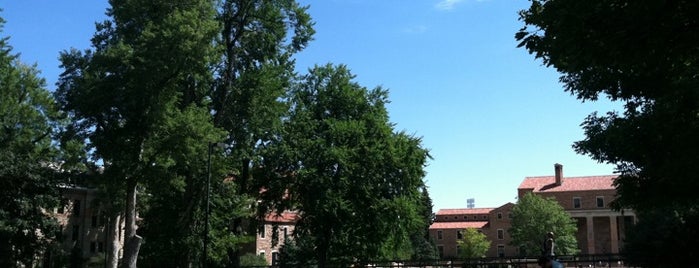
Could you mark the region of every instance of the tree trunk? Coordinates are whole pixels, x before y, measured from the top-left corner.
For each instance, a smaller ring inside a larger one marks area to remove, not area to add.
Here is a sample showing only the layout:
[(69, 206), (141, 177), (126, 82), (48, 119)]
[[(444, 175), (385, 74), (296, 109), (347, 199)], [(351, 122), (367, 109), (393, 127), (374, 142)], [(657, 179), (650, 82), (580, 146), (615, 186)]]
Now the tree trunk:
[(137, 259), (140, 248), (142, 237), (136, 234), (137, 225), (136, 224), (136, 190), (137, 182), (133, 177), (127, 180), (127, 190), (126, 211), (125, 216), (126, 220), (125, 225), (125, 232), (123, 256), (122, 263), (122, 267), (133, 268), (137, 268)]
[(117, 268), (119, 259), (119, 249), (120, 245), (119, 236), (121, 222), (122, 219), (119, 213), (109, 217), (109, 224), (107, 227), (107, 241), (106, 241), (108, 249), (107, 250), (107, 261), (106, 268)]

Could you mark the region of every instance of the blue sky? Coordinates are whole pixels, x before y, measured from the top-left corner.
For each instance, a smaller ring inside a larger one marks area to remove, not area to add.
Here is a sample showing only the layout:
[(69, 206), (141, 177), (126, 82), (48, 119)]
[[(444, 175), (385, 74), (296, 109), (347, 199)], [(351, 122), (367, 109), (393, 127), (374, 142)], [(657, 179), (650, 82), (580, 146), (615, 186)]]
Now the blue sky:
[[(389, 113), (397, 128), (421, 137), (434, 158), (426, 169), (428, 173), (426, 180), (436, 209), (466, 207), (466, 198), (476, 198), (476, 207), (496, 207), (508, 202), (516, 202), (516, 189), (525, 176), (553, 175), (553, 163), (563, 163), (565, 176), (605, 175), (613, 173), (613, 166), (596, 163), (587, 156), (577, 155), (571, 148), (572, 143), (584, 137), (579, 123), (592, 111), (607, 112), (620, 106), (606, 101), (582, 103), (563, 90), (555, 70), (545, 67), (517, 45), (513, 35), (522, 26), (516, 11), (526, 8), (530, 2), (521, 0), (301, 0), (302, 4), (309, 5), (317, 33), (314, 40), (307, 49), (297, 55), (297, 68), (301, 74), (316, 64), (334, 63), (347, 65), (357, 77), (358, 83), (370, 88), (381, 86), (390, 90)], [(0, 15), (7, 20), (2, 36), (11, 36), (10, 43), (25, 63), (37, 63), (51, 90), (61, 70), (57, 59), (59, 51), (71, 48), (86, 49), (94, 30), (94, 22), (105, 19), (106, 0), (74, 0), (66, 1), (25, 0), (0, 2), (3, 11)]]

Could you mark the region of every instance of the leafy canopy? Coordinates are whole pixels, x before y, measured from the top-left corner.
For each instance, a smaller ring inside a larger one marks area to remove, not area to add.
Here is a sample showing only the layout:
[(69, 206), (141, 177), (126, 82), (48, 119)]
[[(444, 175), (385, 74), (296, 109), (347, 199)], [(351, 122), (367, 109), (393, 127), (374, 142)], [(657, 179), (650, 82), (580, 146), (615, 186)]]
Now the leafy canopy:
[[(205, 196), (206, 154), (209, 142), (222, 139), (225, 133), (214, 127), (208, 105), (208, 95), (213, 83), (212, 63), (220, 57), (214, 45), (218, 28), (214, 2), (206, 0), (155, 1), (135, 0), (111, 0), (107, 14), (110, 19), (97, 24), (96, 32), (92, 39), (92, 48), (83, 52), (72, 49), (61, 54), (62, 67), (66, 70), (61, 76), (56, 94), (64, 110), (75, 119), (73, 130), (87, 142), (87, 150), (93, 162), (104, 164), (103, 181), (111, 196), (128, 197), (121, 204), (125, 204), (126, 232), (124, 258), (133, 267), (139, 251), (139, 237), (136, 233), (136, 188), (145, 193), (139, 205), (144, 217), (144, 228), (138, 230), (151, 242), (145, 244), (142, 261), (147, 265), (188, 266), (200, 259), (203, 200)], [(125, 191), (126, 195), (113, 194)]]
[[(59, 195), (56, 169), (61, 157), (58, 145), (53, 142), (62, 123), (61, 118), (51, 94), (45, 88), (45, 80), (39, 77), (39, 72), (36, 67), (23, 64), (8, 43), (9, 37), (0, 36), (0, 181), (3, 185), (0, 189), (0, 241), (0, 266), (11, 267), (22, 265), (31, 266), (36, 256), (48, 247), (59, 231), (56, 220), (51, 216), (51, 209), (58, 206)], [(0, 17), (0, 34), (5, 20)]]
[(474, 228), (468, 228), (461, 231), (463, 238), (456, 241), (459, 249), (458, 256), (462, 258), (483, 258), (490, 247), (491, 242), (488, 240), (486, 235), (480, 232)]
[(410, 235), (424, 230), (425, 225), (424, 208), (426, 204), (422, 197), (424, 167), (429, 156), (427, 150), (422, 148), (420, 139), (401, 132), (394, 132), (385, 105), (388, 101), (387, 91), (380, 88), (369, 90), (353, 81), (354, 77), (345, 66), (326, 65), (314, 67), (290, 93), (291, 115), (285, 125), (285, 135), (276, 149), (287, 153), (282, 159), (290, 159), (286, 165), (293, 174), (289, 186), (294, 208), (300, 211), (301, 216), (294, 233), (298, 255), (307, 257), (321, 266), (330, 261), (361, 261), (381, 259), (409, 258), (411, 250)]
[[(655, 215), (666, 213), (676, 215), (671, 218), (684, 229), (695, 228), (689, 223), (698, 221), (699, 197), (696, 193), (699, 183), (696, 176), (699, 172), (699, 138), (699, 49), (699, 22), (697, 18), (699, 7), (695, 1), (632, 1), (618, 0), (596, 1), (533, 0), (529, 9), (520, 11), (520, 19), (526, 24), (515, 36), (528, 51), (559, 71), (566, 90), (583, 101), (595, 100), (604, 96), (624, 104), (623, 111), (604, 114), (592, 113), (582, 124), (586, 138), (574, 144), (575, 151), (590, 156), (597, 161), (614, 164), (620, 175), (615, 182), (618, 196), (614, 203), (616, 208), (633, 208), (639, 217), (639, 228), (631, 232), (646, 232), (650, 230), (661, 230), (662, 234), (654, 238), (649, 234), (635, 234), (650, 240), (663, 239), (662, 243), (636, 240), (637, 246), (626, 243), (631, 251), (653, 246), (651, 252), (665, 253), (656, 258), (686, 264), (693, 262), (683, 252), (697, 251), (696, 234), (676, 242), (670, 229), (655, 229)], [(666, 252), (667, 246), (671, 244), (687, 250)]]
[[(312, 21), (306, 7), (293, 0), (225, 0), (217, 2), (217, 21), (220, 27), (217, 48), (223, 54), (215, 64), (215, 82), (209, 95), (211, 101), (210, 108), (215, 126), (225, 130), (226, 137), (216, 141), (226, 143), (228, 147), (224, 154), (230, 173), (235, 175), (235, 194), (242, 197), (256, 200), (252, 208), (256, 213), (256, 220), (260, 221), (280, 203), (284, 202), (285, 188), (278, 185), (282, 182), (278, 178), (288, 175), (279, 171), (276, 163), (278, 158), (274, 153), (266, 152), (268, 145), (282, 136), (282, 119), (287, 116), (288, 108), (283, 99), (296, 75), (293, 56), (307, 46), (314, 33)], [(257, 225), (241, 215), (233, 216), (229, 228), (238, 236), (248, 235), (253, 240)], [(233, 266), (237, 267), (241, 254), (239, 246), (229, 255)], [(264, 193), (260, 195), (260, 189), (267, 189)]]
[(699, 53), (696, 48), (699, 44), (695, 37), (699, 32), (696, 16), (699, 6), (693, 1), (630, 1), (614, 0), (591, 3), (579, 1), (545, 1), (533, 0), (530, 8), (520, 12), (520, 18), (526, 25), (515, 36), (528, 51), (559, 71), (566, 90), (583, 101), (594, 100), (604, 96), (625, 104), (623, 113), (611, 112), (604, 115), (592, 114), (582, 124), (586, 138), (573, 146), (577, 152), (589, 155), (597, 161), (615, 164), (622, 176), (615, 182), (618, 192), (617, 206), (638, 209), (669, 206), (681, 207), (697, 203), (698, 197), (694, 192), (699, 183), (694, 177), (699, 171), (698, 160), (699, 136), (699, 77)]
[(555, 245), (554, 250), (557, 255), (570, 255), (577, 254), (579, 251), (575, 235), (577, 231), (576, 223), (554, 199), (539, 196), (532, 193), (527, 193), (519, 199), (517, 203), (512, 210), (512, 226), (509, 232), (512, 237), (511, 245), (518, 247), (520, 250), (520, 254), (527, 256), (538, 256), (542, 254), (542, 247), (547, 233), (552, 232), (555, 234)]

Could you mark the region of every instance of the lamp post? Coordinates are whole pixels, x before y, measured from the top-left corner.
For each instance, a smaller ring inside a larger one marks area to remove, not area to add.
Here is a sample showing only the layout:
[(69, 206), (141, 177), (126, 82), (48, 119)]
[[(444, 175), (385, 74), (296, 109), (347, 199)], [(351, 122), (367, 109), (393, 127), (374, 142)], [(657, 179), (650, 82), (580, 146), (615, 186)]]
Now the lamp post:
[(205, 212), (205, 218), (204, 237), (203, 246), (202, 267), (208, 267), (208, 255), (209, 233), (209, 228), (210, 206), (210, 184), (212, 172), (211, 171), (211, 159), (214, 147), (214, 146), (223, 148), (227, 148), (227, 144), (223, 143), (217, 143), (209, 142), (207, 146), (208, 151), (207, 156), (207, 177), (206, 181)]
[(202, 267), (208, 267), (208, 254), (209, 232), (209, 226), (210, 204), (210, 191), (211, 169), (211, 158), (213, 147), (213, 143), (209, 142), (207, 146), (208, 151), (207, 166), (206, 194), (205, 199), (205, 220), (204, 235), (203, 248)]

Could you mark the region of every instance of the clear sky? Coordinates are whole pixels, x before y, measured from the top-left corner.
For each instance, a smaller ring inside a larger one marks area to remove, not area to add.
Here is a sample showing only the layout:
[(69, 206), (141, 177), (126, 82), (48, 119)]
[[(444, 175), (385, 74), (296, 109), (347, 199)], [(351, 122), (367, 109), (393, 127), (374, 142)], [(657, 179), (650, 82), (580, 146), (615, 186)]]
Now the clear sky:
[[(587, 156), (577, 155), (570, 146), (584, 137), (580, 124), (587, 115), (594, 111), (603, 113), (620, 106), (606, 101), (582, 103), (563, 90), (555, 70), (543, 66), (523, 49), (518, 47), (513, 35), (522, 25), (516, 12), (529, 6), (527, 0), (300, 0), (305, 5), (310, 5), (310, 13), (316, 23), (316, 37), (307, 49), (297, 55), (297, 69), (301, 73), (316, 64), (334, 63), (347, 65), (357, 77), (359, 84), (370, 88), (381, 86), (390, 90), (389, 114), (397, 129), (422, 137), (424, 146), (430, 150), (433, 157), (428, 166), (426, 180), (436, 209), (466, 207), (466, 198), (475, 198), (477, 207), (496, 207), (508, 202), (516, 202), (517, 187), (526, 176), (553, 175), (555, 162), (564, 164), (564, 176), (604, 175), (613, 173), (613, 166), (596, 163)], [(51, 91), (61, 71), (57, 58), (59, 51), (71, 48), (87, 49), (94, 30), (94, 22), (105, 19), (106, 0), (0, 0), (1, 15), (7, 22), (2, 36), (11, 36), (10, 43), (25, 63), (37, 63)]]

